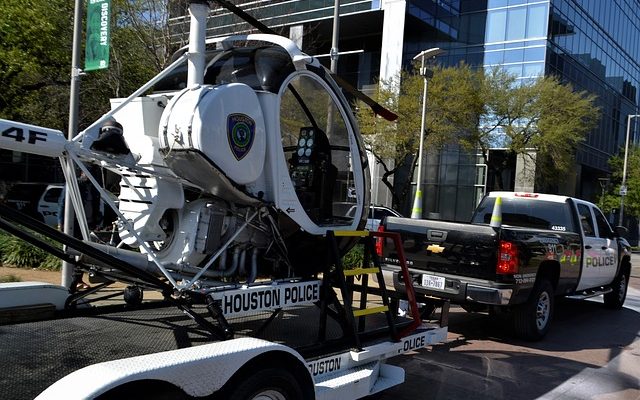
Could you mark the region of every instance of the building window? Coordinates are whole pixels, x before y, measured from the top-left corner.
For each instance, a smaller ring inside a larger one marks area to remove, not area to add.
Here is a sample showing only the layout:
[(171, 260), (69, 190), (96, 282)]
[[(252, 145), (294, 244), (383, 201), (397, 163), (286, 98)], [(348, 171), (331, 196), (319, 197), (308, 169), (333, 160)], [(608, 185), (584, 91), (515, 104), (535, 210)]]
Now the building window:
[(524, 67), (523, 77), (532, 78), (542, 76), (544, 73), (544, 63), (532, 63), (528, 64), (525, 64)]
[(504, 41), (506, 28), (507, 14), (507, 10), (501, 10), (497, 11), (489, 11), (487, 19), (487, 29), (486, 42), (493, 42)]
[(540, 61), (544, 60), (546, 48), (544, 47), (537, 47), (533, 48), (525, 48), (524, 53), (524, 61)]
[(506, 40), (522, 40), (525, 36), (525, 25), (522, 21), (526, 21), (526, 11), (527, 11), (525, 7), (517, 8), (509, 9), (508, 13), (507, 26), (507, 31)]
[(527, 28), (526, 37), (528, 38), (547, 37), (547, 4), (539, 4), (537, 5), (533, 5), (528, 7)]

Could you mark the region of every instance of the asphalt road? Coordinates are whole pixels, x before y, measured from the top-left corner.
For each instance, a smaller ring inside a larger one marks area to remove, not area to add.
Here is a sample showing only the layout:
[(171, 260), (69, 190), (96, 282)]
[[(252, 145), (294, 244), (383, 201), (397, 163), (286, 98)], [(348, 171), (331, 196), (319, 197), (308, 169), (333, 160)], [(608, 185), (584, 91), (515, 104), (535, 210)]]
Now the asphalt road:
[(601, 297), (582, 301), (564, 299), (556, 303), (556, 312), (551, 330), (543, 341), (531, 343), (514, 339), (510, 334), (509, 324), (480, 313), (470, 314), (457, 307), (451, 308), (448, 343), (393, 359), (391, 363), (405, 368), (406, 379), (404, 384), (371, 397), (376, 400), (427, 399), (507, 399), (512, 400), (553, 399), (640, 400), (640, 255), (633, 255), (633, 267), (625, 308), (615, 311), (604, 309)]

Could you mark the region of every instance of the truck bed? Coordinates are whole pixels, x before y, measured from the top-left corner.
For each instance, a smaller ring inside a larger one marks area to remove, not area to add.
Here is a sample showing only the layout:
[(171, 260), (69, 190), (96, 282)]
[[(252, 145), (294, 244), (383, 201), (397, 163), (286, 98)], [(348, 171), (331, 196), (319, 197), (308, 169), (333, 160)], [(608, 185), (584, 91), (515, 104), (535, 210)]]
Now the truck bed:
[[(402, 234), (404, 252), (410, 268), (450, 274), (457, 274), (474, 278), (489, 279), (495, 279), (495, 269), (480, 268), (479, 264), (488, 264), (495, 265), (495, 251), (498, 238), (494, 229), (488, 226), (432, 220), (419, 220), (404, 218), (387, 217), (385, 221), (385, 230)], [(397, 253), (391, 242), (387, 240), (383, 261), (396, 265)], [(445, 257), (435, 249), (431, 252), (429, 244), (445, 246), (447, 250)]]

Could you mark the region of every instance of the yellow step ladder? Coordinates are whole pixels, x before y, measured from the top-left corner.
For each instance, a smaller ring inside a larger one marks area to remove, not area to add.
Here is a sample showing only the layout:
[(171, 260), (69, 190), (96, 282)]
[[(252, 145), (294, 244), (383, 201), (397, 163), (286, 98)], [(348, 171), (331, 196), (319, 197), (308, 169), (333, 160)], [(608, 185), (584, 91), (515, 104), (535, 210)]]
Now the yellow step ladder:
[[(366, 333), (365, 317), (383, 313), (386, 317), (387, 329), (392, 339), (397, 340), (397, 335), (394, 318), (390, 310), (389, 299), (386, 289), (379, 259), (375, 251), (374, 240), (368, 231), (328, 231), (326, 236), (329, 246), (329, 260), (334, 264), (333, 276), (332, 280), (341, 293), (345, 316), (347, 324), (353, 335), (353, 341), (356, 347), (360, 350), (360, 336)], [(364, 246), (363, 265), (357, 268), (345, 270), (338, 248), (338, 238), (350, 238), (359, 240)], [(373, 274), (377, 275), (378, 291), (382, 301), (382, 305), (368, 307), (369, 277)], [(360, 295), (358, 308), (353, 307), (353, 296), (356, 291)], [(354, 282), (356, 277), (361, 281), (358, 285)]]

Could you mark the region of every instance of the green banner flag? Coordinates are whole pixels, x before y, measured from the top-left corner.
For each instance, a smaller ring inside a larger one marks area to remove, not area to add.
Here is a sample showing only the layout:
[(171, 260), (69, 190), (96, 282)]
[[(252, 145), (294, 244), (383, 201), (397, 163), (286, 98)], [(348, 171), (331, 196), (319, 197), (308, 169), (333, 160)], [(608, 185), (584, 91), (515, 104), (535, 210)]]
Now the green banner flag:
[(109, 62), (110, 36), (110, 24), (111, 4), (110, 0), (88, 0), (87, 11), (86, 45), (85, 54), (85, 71), (104, 69), (108, 68)]

